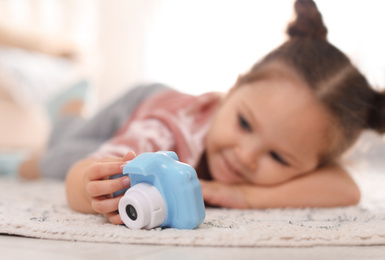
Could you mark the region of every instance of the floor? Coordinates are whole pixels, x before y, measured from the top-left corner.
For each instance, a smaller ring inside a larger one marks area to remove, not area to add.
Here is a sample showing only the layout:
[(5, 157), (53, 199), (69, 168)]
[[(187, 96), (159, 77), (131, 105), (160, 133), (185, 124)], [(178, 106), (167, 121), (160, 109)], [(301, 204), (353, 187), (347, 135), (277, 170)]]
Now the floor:
[[(90, 259), (94, 260), (103, 259), (120, 260), (118, 259), (131, 260), (143, 260), (156, 259), (161, 260), (184, 259), (182, 260), (197, 259), (202, 260), (207, 259), (214, 260), (218, 259), (223, 260), (230, 259), (234, 259), (238, 260), (245, 259), (279, 260), (284, 259), (307, 260), (311, 259), (322, 260), (342, 259), (356, 260), (360, 259), (371, 260), (385, 260), (385, 246), (343, 247), (339, 246), (321, 247), (287, 248), (265, 247), (245, 248), (227, 247), (193, 247), (171, 246), (138, 245), (95, 243), (46, 240), (4, 235), (0, 235), (0, 260), (19, 259), (37, 260), (86, 259)], [(382, 144), (377, 146), (371, 146), (365, 153), (373, 159), (378, 159), (374, 164), (383, 169), (384, 165), (383, 156), (385, 153), (385, 144), (382, 142), (376, 142)], [(356, 156), (362, 157), (362, 153)], [(352, 157), (354, 159), (354, 153)]]
[(345, 259), (353, 260), (357, 259), (374, 260), (385, 260), (385, 246), (355, 247), (318, 247), (296, 248), (281, 248), (267, 247), (249, 248), (193, 247), (160, 246), (144, 245), (111, 244), (103, 243), (93, 243), (47, 240), (37, 239), (13, 236), (0, 235), (0, 251), (2, 260), (21, 259), (38, 260), (84, 259), (90, 259), (94, 260), (103, 259), (111, 259), (115, 260), (124, 259), (136, 260), (163, 259), (184, 259), (182, 260), (197, 259), (201, 260), (208, 259), (212, 260), (219, 259), (223, 260), (230, 259), (248, 259), (279, 260), (284, 259), (307, 260), (312, 259), (327, 260), (336, 259), (340, 260)]

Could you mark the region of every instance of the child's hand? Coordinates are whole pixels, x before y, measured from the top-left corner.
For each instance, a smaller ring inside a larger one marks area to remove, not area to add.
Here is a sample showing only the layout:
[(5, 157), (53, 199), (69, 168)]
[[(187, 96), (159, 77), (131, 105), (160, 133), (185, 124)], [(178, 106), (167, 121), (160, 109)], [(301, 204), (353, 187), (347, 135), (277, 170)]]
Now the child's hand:
[(122, 158), (110, 157), (106, 157), (88, 167), (84, 175), (84, 182), (86, 194), (90, 201), (92, 209), (96, 212), (103, 214), (112, 224), (123, 224), (123, 223), (117, 211), (120, 198), (124, 195), (113, 198), (112, 193), (130, 187), (130, 180), (127, 176), (116, 179), (109, 179), (110, 176), (122, 173), (122, 168), (128, 160), (132, 160), (135, 156), (134, 152), (129, 152)]
[(204, 199), (206, 203), (216, 206), (235, 208), (277, 208), (290, 207), (294, 208), (313, 207), (327, 207), (348, 206), (357, 204), (360, 199), (360, 192), (357, 185), (349, 174), (340, 166), (336, 164), (332, 164), (318, 169), (309, 173), (278, 185), (268, 186), (245, 184), (226, 184), (215, 181), (206, 181), (200, 180)]
[(242, 185), (226, 184), (215, 181), (208, 181), (200, 180), (204, 201), (210, 205), (231, 208), (245, 209), (250, 207), (247, 202), (244, 191), (244, 187)]

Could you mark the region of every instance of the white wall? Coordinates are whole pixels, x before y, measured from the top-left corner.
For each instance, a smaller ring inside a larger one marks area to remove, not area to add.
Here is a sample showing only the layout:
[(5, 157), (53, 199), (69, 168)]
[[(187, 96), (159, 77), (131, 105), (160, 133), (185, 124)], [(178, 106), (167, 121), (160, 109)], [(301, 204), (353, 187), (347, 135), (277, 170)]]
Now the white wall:
[[(0, 22), (12, 23), (22, 27), (68, 38), (78, 43), (84, 55), (85, 68), (89, 71), (96, 90), (98, 104), (102, 105), (110, 101), (130, 86), (139, 82), (160, 81), (192, 93), (199, 93), (209, 90), (226, 90), (233, 84), (238, 74), (246, 70), (257, 60), (285, 39), (284, 29), (288, 21), (292, 16), (292, 1), (288, 0), (259, 1), (255, 0), (1, 0), (0, 5)], [(367, 74), (369, 79), (375, 85), (385, 87), (385, 38), (382, 27), (385, 23), (384, 7), (385, 0), (318, 0), (317, 2), (329, 31), (329, 40), (349, 55), (358, 66)]]
[[(285, 40), (284, 31), (288, 22), (292, 18), (293, 1), (283, 0), (258, 1), (252, 0), (197, 0), (193, 1), (163, 0), (163, 5), (155, 15), (154, 22), (150, 28), (146, 50), (146, 77), (166, 82), (190, 92), (199, 93), (210, 89), (225, 90), (233, 84), (238, 74), (246, 70), (257, 60)], [(354, 63), (366, 74), (373, 85), (385, 87), (385, 35), (383, 34), (385, 1), (381, 0), (318, 0), (316, 2), (322, 14), (329, 31), (328, 37), (330, 42), (334, 44), (351, 57)]]
[(146, 35), (151, 19), (159, 1), (157, 0), (116, 0), (112, 1), (102, 0), (98, 0), (98, 11), (99, 19), (97, 25), (98, 34), (97, 43), (97, 54), (99, 65), (99, 69), (96, 77), (100, 101), (103, 104), (111, 100), (129, 87), (145, 80), (145, 73)]
[(265, 54), (284, 41), (285, 37), (284, 32), (285, 26), (292, 14), (292, 1), (284, 0), (261, 1), (249, 0), (233, 0), (229, 1), (217, 0), (197, 0), (193, 1), (163, 0), (163, 4), (155, 15), (153, 22), (148, 31), (148, 40), (146, 48), (146, 77), (168, 83), (176, 87), (192, 93), (200, 93), (210, 90), (217, 90), (224, 91), (231, 87), (240, 73), (244, 72), (256, 61)]

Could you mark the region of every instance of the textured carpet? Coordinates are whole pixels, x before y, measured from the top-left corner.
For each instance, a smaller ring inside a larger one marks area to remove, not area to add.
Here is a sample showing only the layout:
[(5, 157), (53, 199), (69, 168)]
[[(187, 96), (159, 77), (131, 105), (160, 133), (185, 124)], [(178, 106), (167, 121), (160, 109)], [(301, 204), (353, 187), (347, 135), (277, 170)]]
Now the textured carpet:
[(50, 181), (38, 181), (30, 182), (4, 178), (0, 180), (0, 233), (47, 239), (120, 243), (207, 246), (303, 246), (326, 245), (385, 245), (385, 239), (385, 191), (383, 185), (385, 181), (385, 175), (373, 173), (358, 174), (356, 178), (360, 185), (363, 195), (361, 203), (357, 206), (343, 208), (321, 209), (281, 209), (259, 210), (236, 210), (208, 208), (206, 220), (195, 230), (158, 229), (150, 230), (131, 230), (123, 226), (110, 225), (102, 216), (80, 214), (69, 209), (66, 203), (63, 183)]

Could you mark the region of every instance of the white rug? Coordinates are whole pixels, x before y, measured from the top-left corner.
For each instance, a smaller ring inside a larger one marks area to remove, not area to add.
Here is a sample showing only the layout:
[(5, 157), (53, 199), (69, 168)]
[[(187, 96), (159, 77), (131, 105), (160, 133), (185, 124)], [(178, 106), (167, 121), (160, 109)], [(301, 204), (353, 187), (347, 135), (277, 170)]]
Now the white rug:
[(363, 195), (360, 205), (346, 208), (320, 209), (282, 209), (260, 210), (234, 210), (209, 208), (204, 223), (195, 230), (157, 229), (148, 231), (144, 230), (131, 230), (123, 226), (118, 226), (110, 224), (101, 216), (76, 213), (69, 209), (65, 199), (64, 184), (59, 182), (45, 181), (30, 182), (10, 179), (0, 179), (0, 233), (47, 239), (138, 244), (184, 245), (201, 246), (240, 246), (244, 247), (267, 246), (304, 246), (327, 245), (385, 245), (385, 205), (383, 201), (385, 197), (385, 174), (368, 173), (357, 176)]

